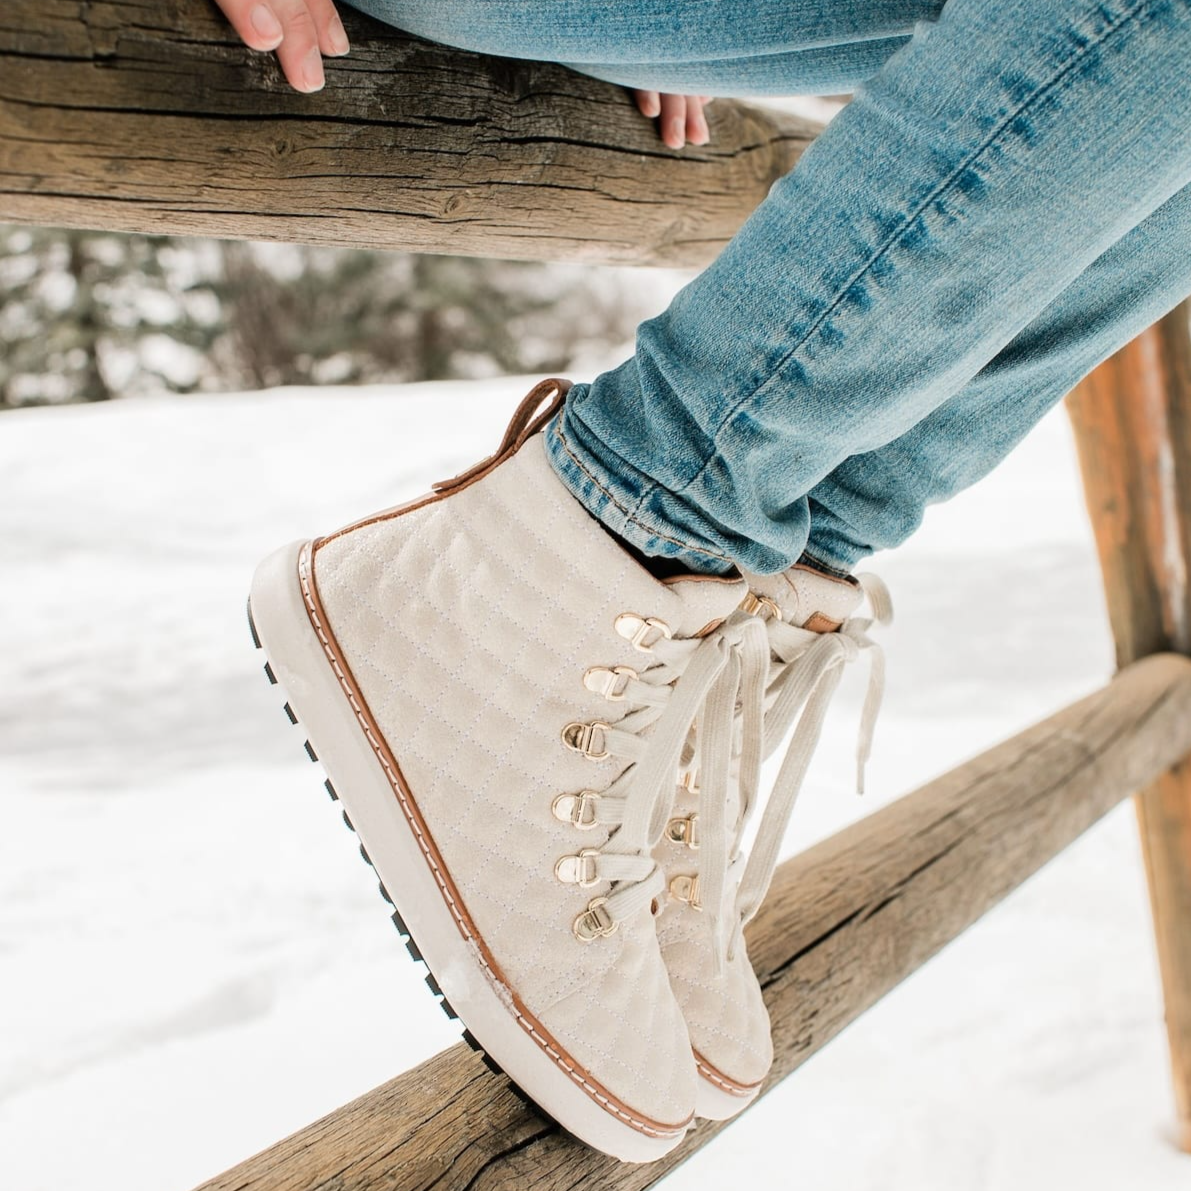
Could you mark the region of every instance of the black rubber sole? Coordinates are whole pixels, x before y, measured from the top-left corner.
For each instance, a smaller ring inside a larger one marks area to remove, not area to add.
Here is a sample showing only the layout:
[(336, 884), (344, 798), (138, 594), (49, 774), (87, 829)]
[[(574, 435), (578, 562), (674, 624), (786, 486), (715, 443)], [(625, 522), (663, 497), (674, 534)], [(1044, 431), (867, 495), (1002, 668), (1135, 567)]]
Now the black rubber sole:
[[(359, 853), (376, 877), (379, 892), (389, 908), (390, 918), (399, 934), (411, 959), (425, 969), (424, 983), (449, 1021), (462, 1023), (445, 995), (387, 889), (380, 879), (362, 842), (359, 843)], [(490, 1071), (505, 1078), (511, 1091), (538, 1116), (546, 1121), (556, 1123), (547, 1113), (512, 1080), (486, 1051), (465, 1026), (462, 1030), (462, 1041), (478, 1055)], [(250, 602), (247, 609), (248, 623), (254, 647), (263, 652), (263, 647), (253, 620)], [(299, 719), (288, 700), (282, 706), (291, 726), (301, 727)], [(262, 668), (271, 685), (278, 685), (277, 679), (267, 658)], [(308, 738), (302, 743), (310, 761), (317, 764), (318, 757)], [(338, 801), (339, 797), (328, 775), (323, 782), (331, 800)], [(355, 829), (347, 812), (343, 809), (341, 818), (354, 835)]]

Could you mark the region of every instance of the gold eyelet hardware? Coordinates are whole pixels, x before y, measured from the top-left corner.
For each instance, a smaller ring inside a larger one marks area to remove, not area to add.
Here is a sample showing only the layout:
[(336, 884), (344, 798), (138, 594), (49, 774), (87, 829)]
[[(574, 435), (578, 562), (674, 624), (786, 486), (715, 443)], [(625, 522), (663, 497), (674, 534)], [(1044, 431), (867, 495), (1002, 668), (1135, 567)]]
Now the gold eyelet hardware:
[(619, 665), (614, 667), (593, 667), (587, 670), (583, 677), (583, 684), (588, 690), (601, 695), (609, 701), (621, 701), (625, 699), (625, 691), (630, 681), (638, 679), (638, 672), (627, 666)]
[(699, 898), (698, 875), (678, 874), (669, 881), (668, 889), (671, 899), (685, 903), (695, 910), (701, 910), (702, 906)]
[(696, 812), (685, 816), (670, 819), (666, 828), (666, 837), (673, 842), (683, 844), (691, 850), (698, 850), (699, 842), (698, 821), (699, 817)]
[(672, 631), (664, 621), (654, 617), (643, 617), (634, 613), (623, 613), (615, 619), (614, 626), (617, 633), (629, 641), (634, 648), (642, 652), (652, 652), (653, 646), (659, 639), (672, 639)]
[(596, 746), (597, 732), (601, 733), (599, 739), (601, 745), (605, 742), (602, 734), (612, 730), (610, 725), (599, 720), (591, 723), (571, 722), (562, 729), (561, 735), (564, 745), (594, 761), (602, 760), (611, 755), (605, 748)]
[(555, 819), (568, 823), (581, 830), (589, 830), (597, 826), (597, 811), (596, 806), (601, 796), (594, 791), (584, 790), (577, 794), (564, 793), (557, 796), (553, 801), (551, 809)]
[(599, 851), (593, 848), (585, 848), (576, 854), (562, 856), (556, 863), (554, 872), (558, 880), (564, 883), (576, 884), (581, 887), (589, 887), (599, 883), (597, 872), (597, 862)]
[(746, 595), (739, 606), (739, 610), (759, 617), (763, 620), (774, 619), (781, 620), (781, 610), (777, 603), (771, 598), (758, 595), (750, 590)]
[(607, 897), (597, 897), (590, 901), (586, 910), (579, 914), (574, 921), (572, 930), (578, 941), (591, 942), (598, 938), (612, 935), (617, 929), (617, 925), (606, 908)]
[(688, 770), (682, 774), (678, 784), (693, 795), (700, 795), (701, 789), (697, 784), (697, 772)]

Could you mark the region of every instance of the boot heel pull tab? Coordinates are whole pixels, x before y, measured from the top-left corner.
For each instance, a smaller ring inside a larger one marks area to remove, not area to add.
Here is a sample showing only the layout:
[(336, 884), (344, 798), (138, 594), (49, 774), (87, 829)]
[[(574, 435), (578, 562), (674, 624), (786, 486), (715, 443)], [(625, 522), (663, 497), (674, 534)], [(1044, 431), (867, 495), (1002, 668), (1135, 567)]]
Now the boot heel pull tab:
[[(465, 486), (513, 455), (531, 437), (543, 428), (561, 407), (572, 382), (558, 378), (549, 378), (538, 383), (519, 404), (497, 449), (492, 455), (452, 478), (432, 483), (434, 493), (444, 494)], [(543, 401), (548, 402), (543, 409)]]

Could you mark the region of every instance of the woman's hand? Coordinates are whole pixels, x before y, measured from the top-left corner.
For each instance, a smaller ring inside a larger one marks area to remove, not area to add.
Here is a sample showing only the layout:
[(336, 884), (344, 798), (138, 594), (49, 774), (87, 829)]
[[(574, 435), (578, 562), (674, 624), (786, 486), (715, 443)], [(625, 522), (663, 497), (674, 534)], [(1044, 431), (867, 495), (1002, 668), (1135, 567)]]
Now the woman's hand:
[(260, 51), (275, 51), (286, 78), (295, 89), (308, 93), (320, 90), (325, 82), (322, 58), (346, 55), (349, 50), (348, 39), (332, 0), (215, 0), (239, 35), (250, 48)]
[(689, 140), (692, 144), (701, 145), (708, 143), (710, 136), (703, 108), (711, 102), (711, 98), (665, 94), (654, 91), (633, 90), (632, 93), (639, 109), (644, 116), (658, 119), (659, 136), (669, 148), (680, 149)]
[[(275, 50), (285, 77), (295, 89), (306, 93), (320, 91), (325, 81), (322, 58), (347, 55), (349, 42), (332, 0), (214, 0), (248, 47), (263, 52)], [(708, 142), (709, 132), (703, 109), (709, 98), (635, 90), (631, 91), (643, 116), (657, 118), (660, 137), (669, 148), (680, 149), (688, 141), (699, 146)]]

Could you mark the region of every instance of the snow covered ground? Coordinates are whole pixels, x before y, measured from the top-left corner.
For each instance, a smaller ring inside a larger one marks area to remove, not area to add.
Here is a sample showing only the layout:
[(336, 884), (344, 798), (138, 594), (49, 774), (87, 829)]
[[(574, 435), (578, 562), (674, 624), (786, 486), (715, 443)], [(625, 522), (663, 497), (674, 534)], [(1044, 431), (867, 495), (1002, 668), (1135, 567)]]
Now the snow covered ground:
[[(0, 542), (3, 546), (0, 719), (0, 1185), (23, 1191), (182, 1191), (455, 1040), (392, 930), (373, 880), (262, 676), (244, 624), (244, 594), (254, 562), (274, 546), (416, 493), (489, 451), (525, 381), (139, 401), (7, 414), (0, 421)], [(794, 1184), (817, 1191), (1120, 1191), (1186, 1191), (1191, 1159), (1176, 1154), (1166, 1133), (1172, 1114), (1156, 973), (1132, 812), (1124, 806), (773, 1093), (668, 1183), (676, 1189)], [(1066, 426), (1056, 414), (990, 480), (934, 514), (912, 544), (874, 563), (893, 588), (899, 620), (888, 636), (890, 686), (864, 802), (849, 793), (862, 674), (845, 686), (786, 843), (793, 852), (1094, 687), (1110, 673), (1110, 646)]]

